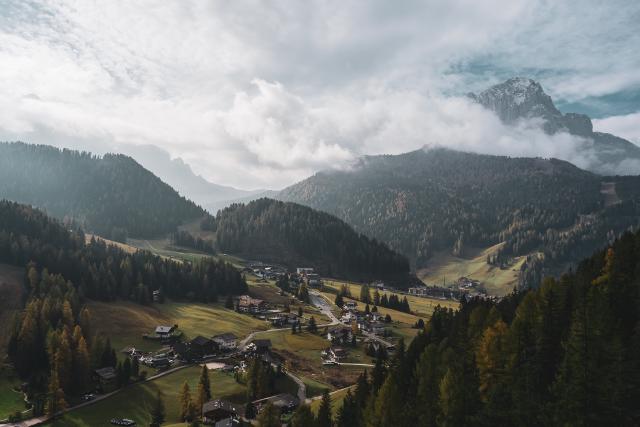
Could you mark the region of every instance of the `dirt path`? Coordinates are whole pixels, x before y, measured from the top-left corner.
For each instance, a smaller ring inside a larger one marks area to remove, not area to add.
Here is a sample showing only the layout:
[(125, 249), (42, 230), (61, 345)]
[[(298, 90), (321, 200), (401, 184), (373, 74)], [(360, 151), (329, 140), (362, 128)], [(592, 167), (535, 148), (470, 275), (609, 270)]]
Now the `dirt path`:
[(600, 192), (604, 198), (605, 207), (608, 207), (617, 204), (621, 202), (621, 200), (618, 196), (616, 190), (616, 182), (601, 182), (601, 188)]

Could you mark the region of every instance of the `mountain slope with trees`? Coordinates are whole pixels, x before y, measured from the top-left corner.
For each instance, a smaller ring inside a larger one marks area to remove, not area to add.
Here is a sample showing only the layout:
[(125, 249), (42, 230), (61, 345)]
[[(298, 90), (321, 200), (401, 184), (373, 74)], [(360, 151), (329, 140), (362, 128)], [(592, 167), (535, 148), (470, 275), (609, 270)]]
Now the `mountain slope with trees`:
[[(490, 261), (501, 265), (511, 257), (541, 252), (542, 256), (528, 261), (523, 276), (532, 283), (540, 279), (543, 265), (547, 268), (577, 261), (630, 227), (640, 226), (640, 207), (633, 183), (640, 183), (635, 177), (603, 178), (560, 160), (532, 158), (514, 158), (466, 153), (443, 149), (426, 149), (395, 156), (389, 155), (363, 157), (351, 170), (321, 172), (282, 191), (278, 198), (299, 203), (336, 215), (351, 225), (358, 231), (387, 243), (390, 247), (407, 256), (415, 267), (425, 266), (436, 252), (446, 250), (457, 256), (464, 255), (465, 246), (486, 247), (505, 242), (499, 253)], [(603, 180), (621, 183), (624, 189), (620, 192), (621, 202), (606, 207), (601, 192)]]
[(101, 157), (85, 152), (62, 150), (49, 146), (18, 143), (0, 143), (0, 198), (33, 205), (60, 219), (71, 220), (82, 225), (86, 229), (107, 238), (122, 241), (128, 236), (147, 238), (166, 234), (175, 230), (178, 225), (203, 217), (207, 214), (192, 202), (182, 197), (169, 186), (130, 158), (122, 155), (110, 154)]
[(406, 258), (389, 249), (385, 244), (356, 233), (351, 227), (334, 216), (292, 203), (286, 203), (269, 199), (261, 199), (245, 205), (241, 204), (233, 205), (218, 212), (215, 223), (217, 246), (219, 250), (236, 254), (246, 258), (286, 264), (290, 267), (311, 266), (324, 275), (357, 279), (388, 278), (405, 279), (409, 272), (409, 264)]
[(548, 277), (538, 289), (512, 294), (497, 303), (478, 299), (462, 303), (459, 311), (438, 308), (422, 331), (406, 349), (402, 345), (388, 364), (377, 362), (369, 381), (367, 377), (361, 378), (353, 396), (349, 396), (339, 414), (337, 426), (492, 426), (516, 425), (520, 426), (563, 425), (571, 426), (636, 425), (640, 424), (640, 411), (637, 404), (640, 394), (640, 232), (625, 234), (610, 247), (581, 262), (576, 270), (557, 279)]

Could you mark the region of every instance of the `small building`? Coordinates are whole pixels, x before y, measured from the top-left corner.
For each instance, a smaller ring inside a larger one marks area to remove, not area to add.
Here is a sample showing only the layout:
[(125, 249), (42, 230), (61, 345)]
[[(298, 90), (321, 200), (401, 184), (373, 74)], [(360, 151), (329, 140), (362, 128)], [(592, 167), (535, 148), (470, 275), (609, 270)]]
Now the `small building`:
[(341, 326), (337, 326), (329, 329), (327, 333), (327, 339), (333, 343), (338, 344), (346, 344), (351, 342), (353, 337), (353, 333), (350, 327)]
[(344, 309), (349, 311), (353, 311), (357, 310), (357, 302), (353, 301), (347, 301), (343, 306)]
[(378, 335), (383, 335), (385, 331), (385, 324), (381, 322), (371, 322), (369, 325), (368, 330), (372, 333)]
[(289, 325), (296, 324), (299, 322), (298, 316), (293, 313), (279, 313), (269, 318), (272, 325), (278, 327), (284, 327)]
[(310, 274), (306, 274), (306, 282), (308, 286), (313, 287), (320, 287), (322, 283), (319, 275), (314, 273), (308, 273)]
[(329, 357), (333, 360), (337, 362), (343, 360), (347, 357), (348, 353), (346, 350), (340, 347), (331, 347), (328, 351), (327, 353)]
[(268, 339), (256, 339), (251, 342), (255, 345), (256, 349), (256, 352), (260, 354), (270, 352), (271, 350), (272, 344), (270, 340)]
[(106, 368), (96, 369), (93, 376), (98, 383), (99, 384), (99, 388), (102, 392), (107, 393), (117, 389), (117, 373), (113, 367), (104, 367)]
[(217, 399), (205, 403), (202, 408), (202, 419), (203, 423), (216, 425), (218, 422), (229, 419), (237, 419), (238, 417), (236, 406), (226, 400)]
[(306, 275), (315, 273), (313, 268), (305, 267), (300, 267), (296, 268), (296, 273), (299, 275)]
[(266, 311), (266, 303), (262, 300), (253, 298), (247, 295), (239, 296), (238, 303), (238, 311), (246, 313), (257, 314)]
[(259, 413), (268, 403), (270, 403), (281, 411), (279, 412), (283, 414), (289, 413), (293, 411), (299, 406), (300, 402), (298, 398), (288, 393), (280, 394), (257, 400), (252, 403)]
[(207, 355), (211, 355), (215, 353), (218, 347), (215, 342), (205, 337), (201, 336), (197, 336), (197, 337), (191, 340), (189, 344), (191, 353), (195, 356), (199, 357), (203, 357)]
[(237, 349), (237, 336), (232, 333), (223, 333), (225, 334), (220, 334), (213, 337), (213, 341), (217, 344), (220, 349), (224, 351), (231, 351)]
[(166, 339), (170, 338), (171, 334), (176, 330), (176, 326), (172, 326), (157, 326), (155, 330), (155, 335), (161, 339)]

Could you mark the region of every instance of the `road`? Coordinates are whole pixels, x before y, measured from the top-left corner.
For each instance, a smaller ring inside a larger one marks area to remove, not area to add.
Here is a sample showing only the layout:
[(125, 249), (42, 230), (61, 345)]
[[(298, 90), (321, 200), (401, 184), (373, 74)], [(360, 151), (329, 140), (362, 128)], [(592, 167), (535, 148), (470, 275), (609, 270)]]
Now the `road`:
[[(108, 398), (130, 387), (144, 382), (151, 381), (164, 376), (185, 368), (192, 365), (182, 365), (157, 374), (147, 378), (143, 381), (133, 383), (107, 394), (101, 395), (90, 401), (86, 402), (70, 407), (55, 415), (58, 417), (68, 412), (92, 405), (100, 401)], [(52, 417), (44, 415), (40, 417), (34, 418), (16, 423), (0, 424), (0, 427), (28, 427), (41, 425), (51, 420)]]

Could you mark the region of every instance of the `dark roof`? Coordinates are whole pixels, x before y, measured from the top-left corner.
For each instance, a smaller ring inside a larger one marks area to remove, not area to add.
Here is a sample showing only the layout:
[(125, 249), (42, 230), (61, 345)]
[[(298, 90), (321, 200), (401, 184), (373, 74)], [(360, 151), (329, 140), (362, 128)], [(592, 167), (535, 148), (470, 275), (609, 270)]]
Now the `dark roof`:
[(237, 421), (230, 417), (219, 421), (215, 423), (214, 427), (232, 427), (236, 425), (238, 425)]
[(298, 398), (288, 393), (283, 393), (255, 401), (254, 400), (253, 404), (260, 403), (264, 403), (268, 402), (279, 408), (283, 408), (292, 407), (298, 406), (300, 402)]
[(96, 369), (95, 371), (96, 375), (97, 375), (101, 378), (107, 380), (111, 379), (115, 379), (117, 377), (115, 369), (112, 367), (104, 367), (106, 368)]
[(197, 336), (196, 338), (192, 339), (190, 343), (193, 345), (194, 344), (199, 346), (203, 346), (207, 345), (211, 343), (211, 340), (205, 337), (201, 336)]
[(223, 410), (232, 413), (236, 413), (236, 409), (230, 402), (223, 400), (218, 399), (214, 400), (208, 402), (204, 404), (202, 410), (203, 414), (216, 410)]
[(212, 338), (215, 340), (216, 339), (220, 339), (225, 341), (229, 341), (236, 340), (237, 338), (237, 336), (235, 334), (231, 333), (224, 333), (222, 334), (216, 335)]
[(252, 341), (255, 346), (258, 347), (268, 347), (268, 348), (272, 347), (272, 343), (271, 343), (270, 339), (256, 339)]

